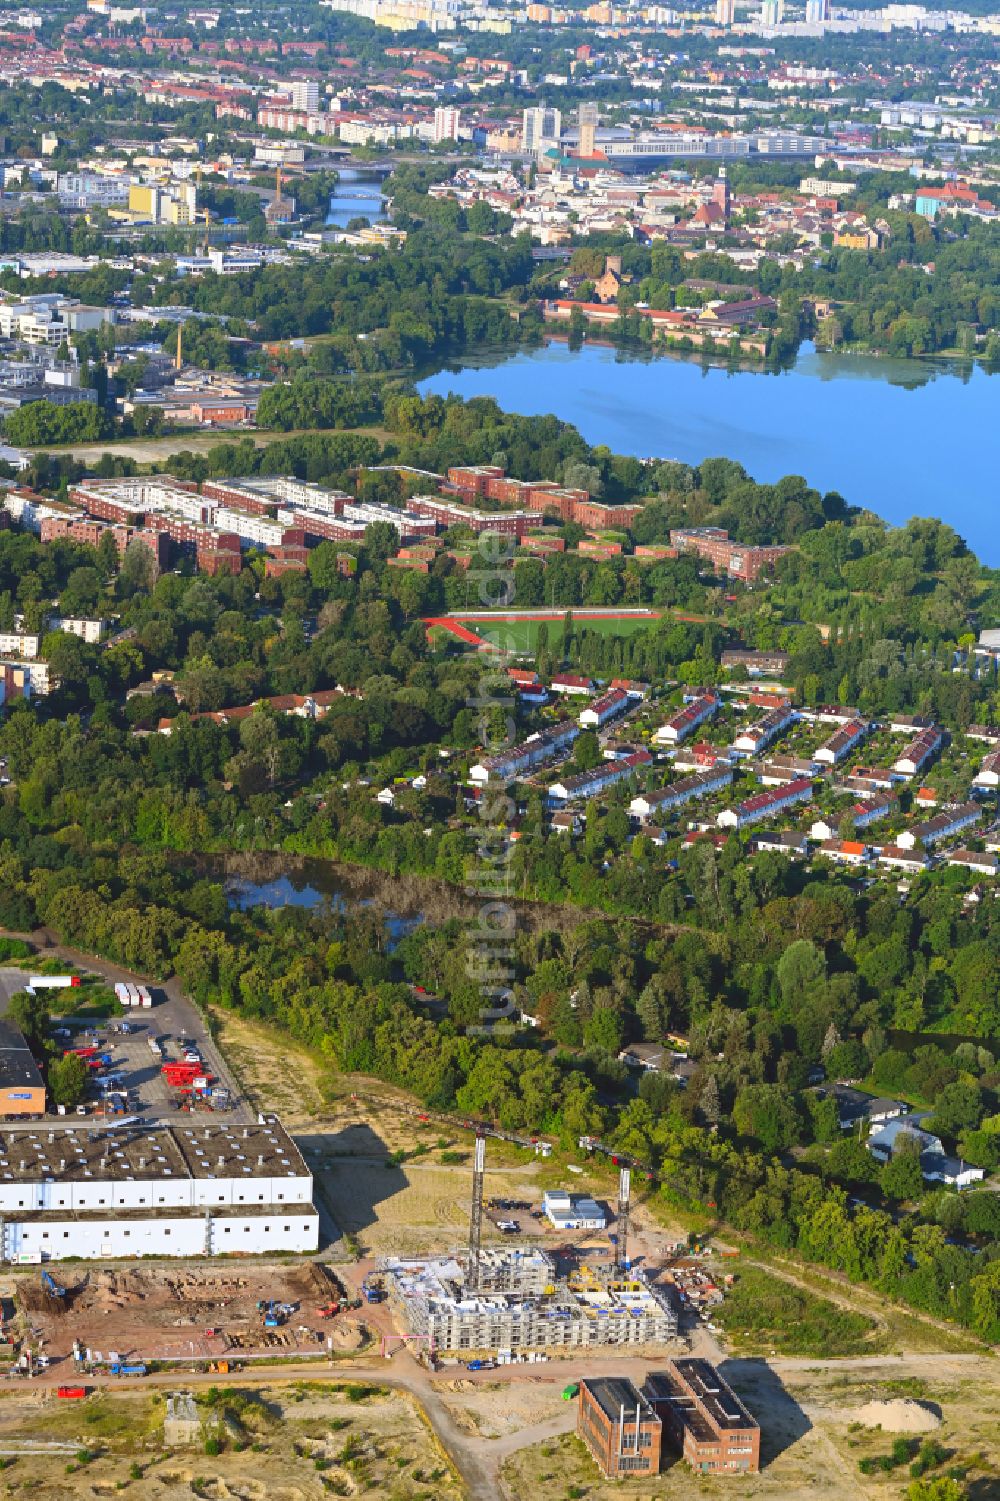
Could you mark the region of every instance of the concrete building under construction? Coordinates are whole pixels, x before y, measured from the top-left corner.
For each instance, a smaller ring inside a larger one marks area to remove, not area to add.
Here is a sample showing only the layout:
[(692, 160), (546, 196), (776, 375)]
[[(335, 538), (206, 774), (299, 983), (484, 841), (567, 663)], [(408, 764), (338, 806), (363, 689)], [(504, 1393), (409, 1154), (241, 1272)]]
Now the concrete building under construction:
[(677, 1315), (668, 1298), (641, 1278), (615, 1269), (583, 1270), (558, 1280), (553, 1259), (540, 1250), (503, 1250), (484, 1248), (479, 1252), (478, 1285), (470, 1286), (466, 1268), (455, 1258), (419, 1260), (387, 1259), (382, 1267), (391, 1306), (412, 1335), (424, 1338), (436, 1351), (520, 1351), (630, 1345), (662, 1345), (677, 1337)]

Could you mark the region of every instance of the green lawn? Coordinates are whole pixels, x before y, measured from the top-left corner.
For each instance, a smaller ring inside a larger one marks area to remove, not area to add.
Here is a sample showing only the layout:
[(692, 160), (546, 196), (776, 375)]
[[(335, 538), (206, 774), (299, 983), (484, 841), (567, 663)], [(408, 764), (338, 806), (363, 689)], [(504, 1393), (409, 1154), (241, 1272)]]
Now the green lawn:
[[(500, 621), (494, 626), (483, 620), (465, 620), (467, 627), (488, 640), (492, 640), (505, 649), (520, 653), (534, 655), (537, 649), (538, 632), (541, 625), (547, 623), (550, 647), (561, 638), (562, 616), (546, 622), (534, 620)], [(629, 636), (653, 626), (658, 622), (650, 618), (627, 617), (623, 619), (602, 618), (575, 622), (574, 629), (594, 631), (604, 635)]]
[(740, 1272), (720, 1308), (714, 1311), (714, 1321), (723, 1328), (737, 1351), (750, 1353), (761, 1350), (789, 1356), (847, 1356), (870, 1351), (875, 1322), (861, 1314), (842, 1309), (830, 1301), (783, 1281), (756, 1267), (747, 1267)]

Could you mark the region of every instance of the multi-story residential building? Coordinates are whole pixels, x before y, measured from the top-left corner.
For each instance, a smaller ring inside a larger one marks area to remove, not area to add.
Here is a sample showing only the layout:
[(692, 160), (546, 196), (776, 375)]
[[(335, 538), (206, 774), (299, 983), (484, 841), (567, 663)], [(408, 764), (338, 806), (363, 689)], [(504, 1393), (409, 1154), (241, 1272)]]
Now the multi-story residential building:
[(731, 541), (727, 531), (714, 527), (671, 530), (669, 543), (680, 552), (692, 552), (711, 564), (716, 571), (748, 583), (756, 582), (764, 573), (772, 571), (775, 565), (790, 549), (785, 546), (747, 546)]
[(17, 698), (28, 699), (45, 696), (51, 691), (52, 683), (48, 665), (45, 661), (20, 659), (0, 659), (0, 703), (5, 703)]
[(83, 544), (96, 547), (105, 533), (110, 533), (121, 556), (133, 542), (146, 546), (152, 553), (160, 569), (165, 568), (169, 559), (170, 539), (166, 532), (153, 528), (113, 525), (78, 514), (47, 515), (40, 520), (38, 528), (41, 541), (48, 542), (60, 537), (68, 537)]
[(282, 522), (265, 517), (253, 516), (238, 508), (221, 506), (216, 509), (214, 525), (238, 536), (242, 547), (259, 547), (267, 549), (280, 546), (287, 527)]
[(134, 184), (130, 186), (128, 201), (128, 214), (138, 219), (146, 219), (155, 224), (185, 226), (195, 223), (197, 211), (197, 188), (193, 182), (173, 182), (166, 186), (155, 184)]
[(398, 32), (425, 30), (434, 33), (455, 30), (462, 6), (458, 0), (321, 0), (322, 4), (335, 11), (347, 13), (370, 21), (374, 24)]
[(105, 621), (95, 618), (67, 617), (55, 615), (48, 619), (47, 630), (59, 631), (76, 636), (88, 644), (99, 644), (105, 632)]
[(591, 498), (587, 491), (545, 482), (526, 482), (507, 476), (500, 466), (478, 466), (453, 466), (447, 472), (448, 487), (463, 495), (490, 500), (541, 513), (556, 513), (563, 522), (574, 521), (578, 524), (596, 530), (629, 528), (642, 507), (634, 504), (606, 505)]
[(460, 110), (451, 106), (440, 106), (435, 109), (433, 119), (433, 139), (436, 144), (449, 140), (458, 140), (461, 122)]
[(407, 510), (414, 515), (428, 517), (445, 529), (459, 524), (467, 526), (477, 535), (487, 531), (521, 537), (536, 523), (536, 518), (527, 512), (505, 512), (485, 513), (432, 496), (414, 496), (407, 503)]
[(316, 111), (319, 106), (319, 82), (315, 79), (292, 79), (290, 86), (291, 103), (295, 109), (309, 112)]
[(531, 155), (537, 155), (543, 148), (553, 144), (558, 144), (562, 133), (562, 118), (560, 110), (544, 105), (526, 108), (522, 116), (521, 147), (524, 152)]

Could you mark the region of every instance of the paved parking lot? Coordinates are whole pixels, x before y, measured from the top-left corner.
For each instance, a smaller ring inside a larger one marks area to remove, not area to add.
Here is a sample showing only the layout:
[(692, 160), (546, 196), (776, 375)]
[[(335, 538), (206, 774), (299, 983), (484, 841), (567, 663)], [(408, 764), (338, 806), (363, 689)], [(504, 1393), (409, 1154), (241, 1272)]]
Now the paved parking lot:
[[(195, 1046), (209, 1075), (230, 1091), (231, 1108), (227, 1111), (198, 1112), (200, 1118), (243, 1124), (256, 1118), (253, 1111), (241, 1098), (219, 1052), (196, 1009), (181, 997), (167, 996), (161, 988), (149, 986), (154, 1003), (151, 1009), (121, 1008), (119, 1013), (95, 1025), (102, 1052), (110, 1053), (114, 1062), (106, 1072), (115, 1076), (129, 1095), (129, 1115), (138, 1115), (144, 1122), (174, 1122), (183, 1117), (176, 1107), (179, 1095), (167, 1086), (161, 1071), (164, 1062), (182, 1058), (186, 1046)], [(28, 973), (18, 969), (0, 968), (0, 1016), (5, 1014), (12, 994), (24, 988)], [(65, 1048), (86, 1045), (91, 1026), (72, 1017), (56, 1018), (53, 1027), (70, 1032), (70, 1036), (57, 1039)], [(121, 1020), (131, 1028), (128, 1034), (113, 1032), (112, 1026)], [(148, 1045), (151, 1037), (159, 1043), (163, 1056), (156, 1056)], [(93, 1105), (101, 1095), (95, 1087), (87, 1102)]]

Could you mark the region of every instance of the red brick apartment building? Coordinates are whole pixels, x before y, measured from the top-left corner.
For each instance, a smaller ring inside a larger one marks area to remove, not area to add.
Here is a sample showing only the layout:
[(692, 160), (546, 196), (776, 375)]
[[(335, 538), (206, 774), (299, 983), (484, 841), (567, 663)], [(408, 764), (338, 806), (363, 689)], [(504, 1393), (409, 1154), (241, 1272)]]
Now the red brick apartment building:
[(664, 1443), (681, 1454), (695, 1472), (710, 1474), (758, 1473), (760, 1466), (760, 1428), (738, 1397), (710, 1363), (697, 1357), (671, 1361), (665, 1370), (649, 1374), (643, 1390), (652, 1411), (662, 1423)]
[(80, 517), (43, 517), (40, 526), (40, 538), (43, 543), (65, 537), (84, 544), (97, 547), (104, 532), (110, 532), (120, 555), (124, 554), (131, 542), (136, 541), (149, 548), (161, 570), (167, 566), (170, 548), (170, 539), (166, 532), (144, 527), (137, 528), (118, 524), (112, 524)]
[(764, 573), (772, 570), (776, 562), (790, 550), (787, 546), (754, 546), (740, 544), (730, 539), (727, 531), (714, 527), (671, 530), (670, 544), (680, 552), (692, 552), (711, 564), (716, 571), (748, 583), (754, 582)]
[(657, 1474), (660, 1468), (662, 1422), (643, 1395), (630, 1380), (619, 1378), (587, 1378), (580, 1383), (577, 1431), (604, 1475), (610, 1478)]
[(522, 538), (534, 523), (534, 517), (522, 511), (487, 513), (429, 496), (416, 496), (407, 501), (407, 512), (412, 515), (428, 518), (445, 528), (458, 524), (467, 525), (475, 534), (490, 531)]
[(499, 466), (450, 467), (447, 473), (448, 486), (466, 497), (478, 497), (540, 513), (555, 511), (563, 522), (573, 521), (587, 528), (628, 528), (641, 509), (641, 505), (628, 504), (608, 506), (592, 499), (586, 490), (560, 486), (552, 482), (524, 482), (505, 475)]

